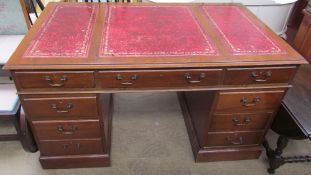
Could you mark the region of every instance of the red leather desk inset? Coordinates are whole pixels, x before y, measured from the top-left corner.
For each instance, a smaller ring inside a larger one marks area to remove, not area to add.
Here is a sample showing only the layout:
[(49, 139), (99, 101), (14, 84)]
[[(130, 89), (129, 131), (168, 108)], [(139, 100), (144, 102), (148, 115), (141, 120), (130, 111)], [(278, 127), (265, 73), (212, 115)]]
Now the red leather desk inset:
[(258, 158), (261, 152), (260, 144), (271, 122), (283, 96), (300, 64), (306, 64), (305, 60), (288, 45), (242, 6), (233, 4), (229, 5), (187, 4), (124, 4), (50, 3), (22, 42), (5, 67), (11, 71), (24, 109), (41, 152), (40, 159), (43, 168), (62, 168), (110, 166), (111, 127), (113, 103), (111, 94), (119, 92), (164, 91), (178, 91), (179, 98), (192, 147), (195, 161), (213, 161), (251, 159)]
[(55, 7), (49, 16), (47, 21), (43, 25), (33, 41), (30, 44), (24, 56), (27, 57), (51, 57), (55, 56), (60, 57), (87, 57), (89, 52), (90, 45), (91, 45), (90, 41), (92, 36), (95, 23), (96, 16), (98, 12), (98, 5), (92, 4), (87, 5), (62, 5)]
[(116, 6), (108, 6), (103, 35), (99, 55), (100, 57), (109, 56), (130, 56), (134, 57), (141, 56), (181, 56), (204, 55), (218, 55), (215, 46), (197, 21), (190, 6), (165, 6), (161, 7), (157, 6), (132, 6), (128, 7)]
[(287, 51), (282, 48), (269, 36), (252, 21), (250, 19), (246, 14), (241, 11), (239, 7), (233, 6), (221, 6), (223, 7), (215, 6), (204, 6), (204, 11), (215, 28), (224, 41), (232, 50), (234, 55), (265, 54), (281, 54)]

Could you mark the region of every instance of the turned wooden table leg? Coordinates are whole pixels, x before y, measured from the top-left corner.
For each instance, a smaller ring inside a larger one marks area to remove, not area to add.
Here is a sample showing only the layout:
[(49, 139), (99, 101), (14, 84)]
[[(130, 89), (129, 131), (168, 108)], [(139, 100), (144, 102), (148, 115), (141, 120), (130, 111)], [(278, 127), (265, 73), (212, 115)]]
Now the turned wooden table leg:
[(275, 170), (281, 166), (282, 165), (286, 163), (284, 159), (281, 155), (282, 154), (284, 149), (287, 145), (288, 143), (288, 139), (284, 136), (279, 136), (277, 143), (277, 147), (275, 150), (271, 149), (267, 141), (268, 140), (264, 140), (263, 145), (264, 146), (266, 150), (266, 154), (269, 160), (269, 164), (270, 166), (268, 170), (269, 173), (275, 173)]

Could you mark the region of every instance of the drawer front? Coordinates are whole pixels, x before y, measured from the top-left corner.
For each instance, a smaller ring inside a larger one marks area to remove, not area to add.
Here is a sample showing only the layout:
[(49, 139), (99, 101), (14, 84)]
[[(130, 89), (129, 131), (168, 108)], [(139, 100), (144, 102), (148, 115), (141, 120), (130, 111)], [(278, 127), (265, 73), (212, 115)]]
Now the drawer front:
[(40, 151), (42, 156), (52, 156), (69, 155), (90, 154), (96, 154), (103, 153), (103, 147), (101, 139), (87, 139), (83, 140), (82, 139), (78, 140), (65, 140), (45, 141), (41, 141), (40, 144)]
[(216, 113), (235, 113), (251, 111), (274, 111), (276, 107), (278, 107), (279, 106), (284, 94), (284, 90), (273, 90), (269, 91), (258, 91), (236, 92), (220, 92), (218, 97), (218, 101), (215, 110)]
[(80, 120), (76, 121), (72, 120), (70, 121), (36, 121), (32, 122), (34, 127), (35, 132), (39, 140), (63, 139), (68, 139), (87, 138), (97, 138), (101, 137), (99, 122), (99, 120)]
[(182, 87), (210, 86), (217, 85), (220, 83), (223, 71), (220, 69), (200, 69), (196, 70), (165, 70), (143, 71), (99, 71), (99, 78), (101, 82), (101, 87), (104, 88), (148, 88), (152, 87), (156, 88), (167, 87)]
[(261, 140), (261, 136), (262, 137), (264, 133), (262, 132), (219, 132), (215, 133), (209, 133), (207, 139), (205, 147), (220, 146), (236, 146), (247, 145), (260, 144)]
[(226, 70), (224, 82), (225, 85), (238, 85), (253, 84), (274, 83), (289, 83), (295, 74), (297, 69), (297, 67), (293, 66), (289, 67), (278, 67), (250, 68), (231, 68)]
[(17, 83), (21, 89), (40, 88), (64, 89), (67, 88), (94, 88), (95, 86), (94, 73), (91, 71), (86, 71), (62, 72), (56, 71), (58, 72), (54, 72), (50, 71), (52, 72), (16, 72), (15, 74), (15, 78), (17, 82)]
[(24, 102), (23, 104), (27, 113), (29, 114), (29, 118), (34, 119), (75, 119), (75, 117), (93, 118), (97, 118), (97, 110), (96, 95), (92, 96), (70, 97), (63, 96), (42, 98), (38, 97), (30, 98), (24, 98)]
[(210, 131), (218, 132), (221, 131), (233, 131), (254, 130), (264, 130), (269, 122), (272, 114), (270, 113), (261, 113), (253, 114), (249, 113), (251, 114), (239, 114), (217, 115), (217, 114), (213, 116), (213, 119), (210, 127)]

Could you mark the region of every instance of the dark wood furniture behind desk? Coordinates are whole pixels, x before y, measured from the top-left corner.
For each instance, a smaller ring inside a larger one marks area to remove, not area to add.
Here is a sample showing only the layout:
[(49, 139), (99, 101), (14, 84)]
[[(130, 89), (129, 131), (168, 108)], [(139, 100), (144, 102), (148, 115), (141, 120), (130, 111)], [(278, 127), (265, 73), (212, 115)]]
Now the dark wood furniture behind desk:
[(270, 148), (269, 144), (266, 140), (263, 144), (266, 150), (266, 153), (269, 160), (269, 166), (268, 173), (275, 173), (275, 170), (285, 163), (295, 163), (302, 162), (311, 161), (311, 156), (290, 156), (286, 157), (282, 156), (282, 154), (286, 147), (289, 139), (293, 139), (297, 140), (304, 139), (311, 139), (311, 124), (310, 120), (311, 114), (310, 108), (311, 104), (311, 80), (310, 76), (311, 72), (311, 65), (305, 65), (301, 66), (298, 72), (293, 81), (293, 88), (289, 89), (287, 93), (282, 102), (282, 105), (278, 111), (276, 117), (271, 126), (271, 129), (280, 135), (277, 142), (277, 147), (274, 149)]
[(311, 60), (311, 13), (306, 10), (303, 11), (304, 17), (300, 26), (298, 32), (294, 41), (294, 47), (310, 62)]
[(290, 16), (288, 22), (288, 27), (295, 30), (299, 30), (298, 29), (301, 23), (303, 18), (303, 14), (301, 13), (303, 9), (305, 9), (308, 3), (308, 0), (298, 0), (295, 4), (293, 8)]
[[(277, 142), (277, 147), (274, 149), (272, 149), (266, 140), (263, 144), (266, 150), (266, 154), (269, 160), (269, 164), (270, 166), (268, 170), (269, 173), (274, 173), (277, 168), (286, 163), (295, 163), (302, 162), (311, 161), (311, 156), (294, 156), (286, 157), (282, 156), (283, 151), (286, 147), (288, 143), (288, 139), (311, 139), (311, 125), (310, 120), (311, 114), (310, 110), (311, 102), (311, 93), (310, 89), (311, 85), (311, 80), (310, 76), (311, 72), (311, 65), (303, 65), (299, 70), (293, 81), (293, 87), (287, 93), (282, 102), (282, 104), (276, 115), (276, 117), (271, 126), (271, 129), (280, 135)], [(297, 34), (294, 43), (295, 48), (306, 58), (310, 61), (311, 59), (311, 15), (308, 11), (304, 10), (303, 12), (305, 16), (304, 17)]]
[[(258, 158), (261, 152), (261, 142), (290, 83), (299, 65), (308, 63), (300, 55), (262, 23), (250, 12), (242, 6), (233, 4), (221, 5), (195, 4), (93, 4), (50, 3), (4, 68), (12, 72), (21, 101), (31, 125), (41, 152), (40, 159), (43, 168), (62, 168), (104, 166), (110, 166), (110, 156), (112, 100), (110, 94), (121, 92), (162, 91), (178, 91), (186, 125), (196, 161), (242, 160)], [(68, 31), (68, 25), (73, 27)]]

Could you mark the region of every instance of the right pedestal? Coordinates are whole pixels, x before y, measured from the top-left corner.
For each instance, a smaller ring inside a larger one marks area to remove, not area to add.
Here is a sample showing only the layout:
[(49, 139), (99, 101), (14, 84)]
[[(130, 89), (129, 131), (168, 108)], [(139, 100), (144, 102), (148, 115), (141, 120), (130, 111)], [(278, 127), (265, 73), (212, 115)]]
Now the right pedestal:
[(223, 91), (184, 92), (178, 94), (193, 152), (196, 162), (211, 161), (238, 160), (249, 159), (257, 159), (260, 155), (262, 150), (261, 145), (268, 127), (269, 128), (273, 118), (275, 110), (279, 105), (284, 93), (284, 89), (273, 89), (261, 90), (245, 90)]

